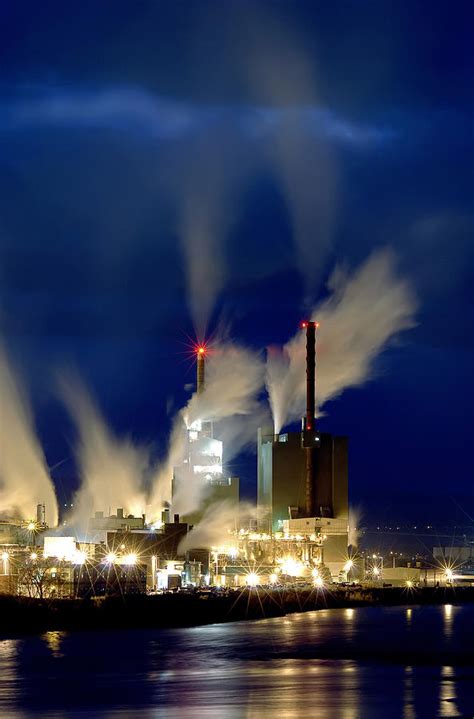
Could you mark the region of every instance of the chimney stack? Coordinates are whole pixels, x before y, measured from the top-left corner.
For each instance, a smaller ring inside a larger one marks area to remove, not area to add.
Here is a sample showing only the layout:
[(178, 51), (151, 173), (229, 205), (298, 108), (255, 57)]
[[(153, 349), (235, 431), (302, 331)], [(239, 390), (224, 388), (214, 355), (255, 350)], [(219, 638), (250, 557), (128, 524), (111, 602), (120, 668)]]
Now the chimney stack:
[(316, 322), (307, 322), (306, 325), (306, 427), (306, 431), (314, 431), (315, 427), (315, 338)]
[(310, 517), (314, 516), (314, 449), (316, 441), (315, 436), (315, 381), (316, 359), (316, 330), (318, 323), (310, 321), (306, 321), (302, 323), (302, 328), (306, 329), (306, 414), (304, 421), (302, 443), (306, 453), (306, 471), (305, 494), (305, 512), (306, 516)]
[(199, 394), (204, 391), (205, 383), (205, 347), (201, 345), (197, 350), (197, 393)]

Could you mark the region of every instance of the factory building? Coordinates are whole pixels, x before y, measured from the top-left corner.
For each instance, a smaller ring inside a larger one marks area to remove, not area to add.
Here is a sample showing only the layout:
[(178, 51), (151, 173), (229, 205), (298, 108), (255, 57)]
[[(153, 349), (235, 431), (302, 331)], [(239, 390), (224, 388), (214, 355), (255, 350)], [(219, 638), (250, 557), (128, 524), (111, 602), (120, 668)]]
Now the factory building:
[[(201, 485), (199, 495), (201, 500), (199, 508), (183, 513), (183, 521), (191, 525), (197, 524), (202, 518), (209, 506), (225, 501), (235, 504), (237, 517), (239, 498), (239, 478), (226, 476), (223, 466), (223, 442), (214, 437), (214, 425), (212, 419), (196, 419), (186, 429), (184, 457), (182, 463), (174, 468), (173, 474), (172, 491), (173, 498), (180, 490), (188, 488), (190, 492), (197, 481)], [(205, 364), (206, 348), (202, 346), (196, 350), (197, 362), (197, 393), (201, 394), (205, 388)]]
[[(281, 531), (286, 520), (299, 517), (305, 513), (306, 489), (306, 453), (301, 441), (301, 432), (291, 432), (274, 435), (272, 428), (259, 429), (257, 442), (258, 464), (257, 472), (258, 480), (258, 500), (257, 513), (259, 529), (264, 532)], [(347, 437), (334, 436), (327, 433), (317, 433), (317, 446), (311, 448), (314, 471), (314, 477), (312, 502), (315, 509), (315, 516), (348, 519), (348, 442)]]
[(306, 322), (302, 325), (306, 330), (306, 376), (307, 382), (306, 415), (303, 419), (301, 432), (288, 432), (275, 435), (272, 428), (259, 429), (257, 443), (258, 456), (257, 519), (259, 531), (271, 533), (280, 532), (317, 534), (323, 537), (322, 561), (335, 577), (343, 568), (347, 561), (348, 543), (348, 438), (317, 431), (315, 419), (315, 340), (317, 323)]

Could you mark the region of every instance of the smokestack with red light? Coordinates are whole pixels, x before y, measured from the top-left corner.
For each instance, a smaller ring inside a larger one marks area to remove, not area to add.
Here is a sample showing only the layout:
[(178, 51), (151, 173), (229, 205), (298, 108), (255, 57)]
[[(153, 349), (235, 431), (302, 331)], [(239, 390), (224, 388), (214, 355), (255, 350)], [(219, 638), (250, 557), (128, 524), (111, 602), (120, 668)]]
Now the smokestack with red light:
[(199, 345), (196, 350), (197, 360), (197, 393), (199, 394), (204, 391), (205, 383), (205, 359), (206, 349), (204, 345)]
[(315, 386), (316, 382), (315, 378), (316, 362), (316, 328), (320, 325), (312, 321), (304, 321), (301, 325), (306, 331), (306, 415), (304, 420), (303, 435), (303, 440), (302, 444), (306, 451), (306, 471), (305, 494), (305, 510), (306, 516), (314, 516), (314, 458), (315, 436)]

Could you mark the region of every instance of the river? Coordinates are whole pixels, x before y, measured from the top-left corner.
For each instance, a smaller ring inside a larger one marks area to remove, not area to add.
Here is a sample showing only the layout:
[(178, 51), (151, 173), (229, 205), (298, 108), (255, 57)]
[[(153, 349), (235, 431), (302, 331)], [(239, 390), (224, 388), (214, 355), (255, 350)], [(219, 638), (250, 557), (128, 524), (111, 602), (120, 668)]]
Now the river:
[(129, 717), (179, 719), (262, 719), (376, 719), (416, 719), (420, 717), (474, 717), (474, 606), (443, 606), (331, 609), (257, 621), (240, 622), (183, 629), (88, 632), (77, 633), (49, 632), (39, 636), (0, 641), (0, 717)]

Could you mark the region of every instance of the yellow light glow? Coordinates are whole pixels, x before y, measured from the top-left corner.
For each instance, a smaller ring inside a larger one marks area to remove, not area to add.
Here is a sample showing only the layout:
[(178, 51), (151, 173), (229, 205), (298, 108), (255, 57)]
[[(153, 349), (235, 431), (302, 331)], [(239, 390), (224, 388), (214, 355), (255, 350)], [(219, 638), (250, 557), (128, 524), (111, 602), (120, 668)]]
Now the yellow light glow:
[(294, 577), (298, 577), (302, 574), (304, 567), (302, 563), (297, 561), (290, 557), (288, 557), (283, 560), (281, 567), (282, 573)]
[(318, 576), (319, 578), (319, 571), (316, 567), (314, 568), (313, 568), (311, 573), (313, 578), (316, 579)]
[(9, 556), (8, 552), (3, 552), (1, 556), (3, 561), (5, 562), (8, 561), (9, 557)]
[(269, 578), (269, 580), (271, 584), (275, 584), (276, 583), (278, 579), (278, 575), (274, 573), (272, 573)]
[(372, 571), (374, 576), (379, 576), (380, 572), (379, 568), (374, 566)]
[(30, 531), (34, 531), (36, 528), (36, 523), (33, 521), (32, 521), (27, 524), (27, 529)]
[(77, 550), (79, 551), (76, 551), (72, 560), (74, 564), (84, 564), (87, 558), (87, 556), (85, 552), (81, 551)]
[(105, 560), (108, 564), (112, 564), (116, 562), (117, 560), (117, 555), (113, 552), (111, 552), (106, 555)]
[(246, 582), (249, 587), (256, 587), (259, 582), (259, 576), (255, 573), (249, 573), (246, 577)]
[(349, 559), (344, 566), (344, 570), (346, 573), (350, 571), (353, 568), (354, 564), (353, 560)]
[(412, 588), (413, 586), (413, 581), (411, 580), (407, 580), (406, 583), (407, 588)]
[(124, 559), (124, 563), (129, 566), (132, 566), (136, 564), (137, 560), (137, 556), (135, 553), (131, 553), (127, 555), (126, 555)]
[(449, 568), (446, 568), (445, 572), (446, 580), (448, 581), (452, 581), (454, 577), (453, 571)]
[(30, 555), (30, 559), (32, 560), (36, 560), (38, 557), (38, 556), (36, 552), (32, 552)]
[(314, 583), (316, 587), (321, 588), (325, 585), (324, 584), (322, 577), (318, 576), (314, 579)]

